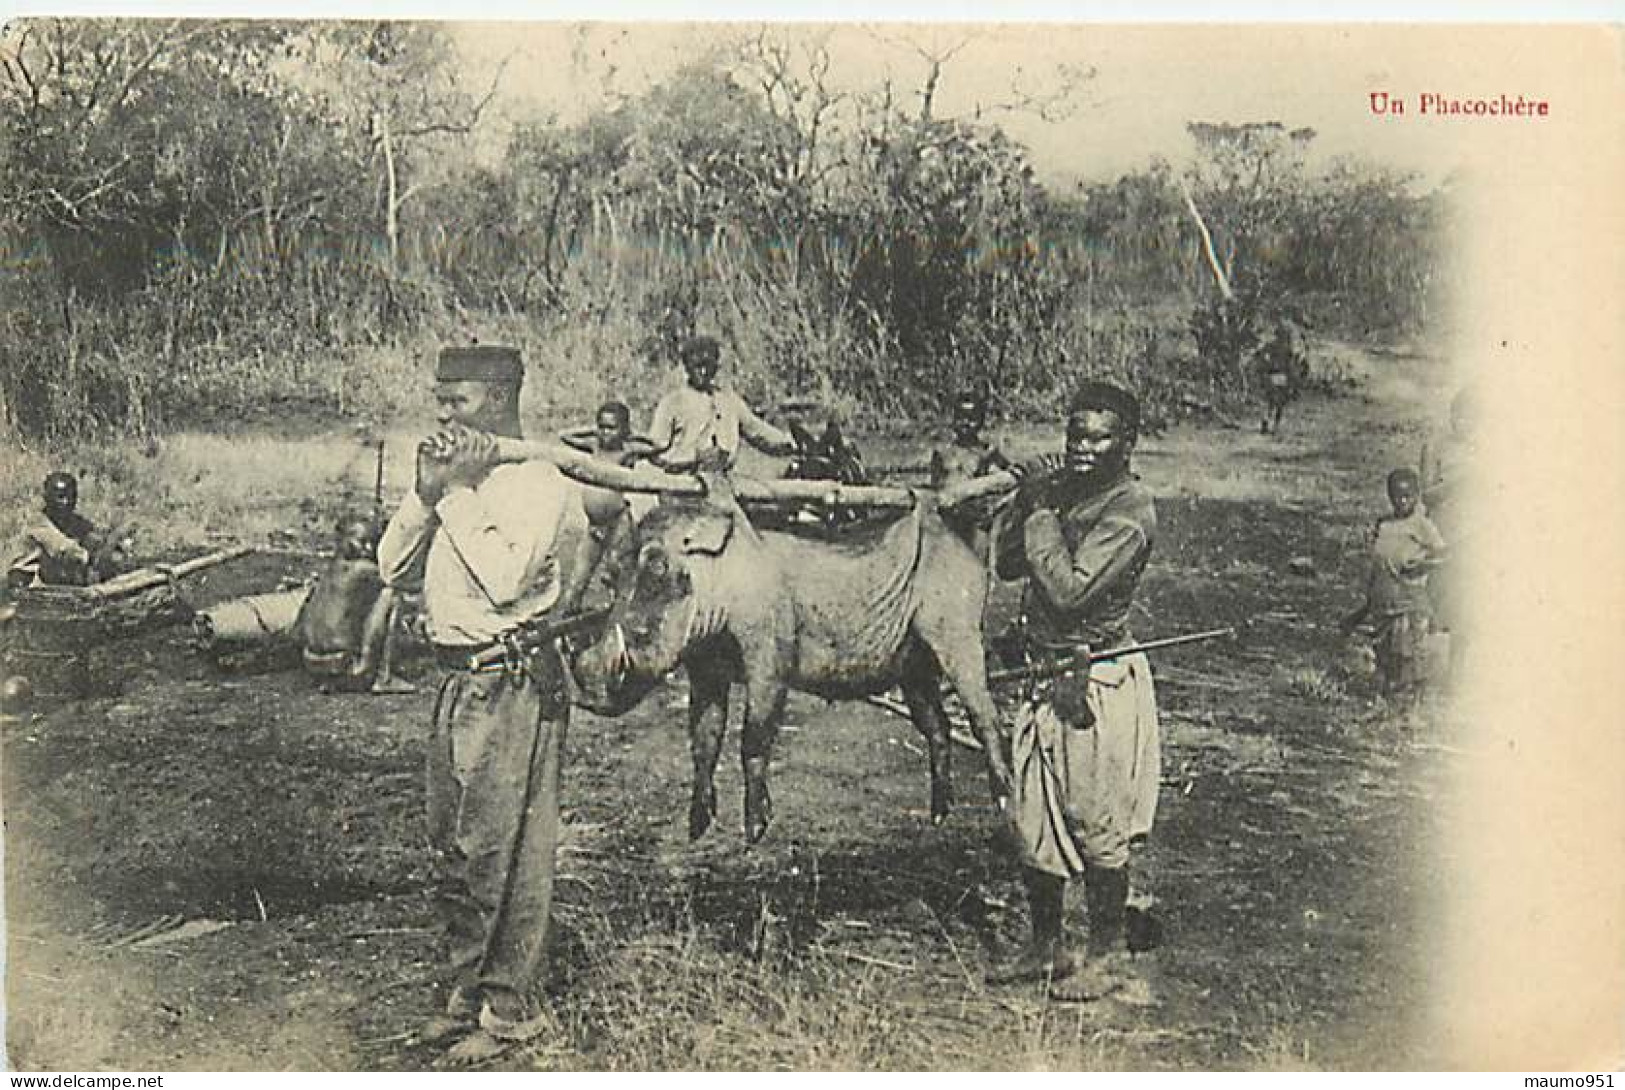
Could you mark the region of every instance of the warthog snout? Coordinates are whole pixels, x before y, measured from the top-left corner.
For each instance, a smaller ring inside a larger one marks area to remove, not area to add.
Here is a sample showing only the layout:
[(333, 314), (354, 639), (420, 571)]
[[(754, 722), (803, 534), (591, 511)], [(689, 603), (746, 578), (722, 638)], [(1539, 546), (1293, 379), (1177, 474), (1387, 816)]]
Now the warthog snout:
[(580, 703), (597, 714), (617, 715), (627, 711), (642, 695), (646, 688), (638, 683), (634, 662), (624, 630), (618, 622), (608, 628), (597, 642), (578, 653), (571, 662), (571, 671)]

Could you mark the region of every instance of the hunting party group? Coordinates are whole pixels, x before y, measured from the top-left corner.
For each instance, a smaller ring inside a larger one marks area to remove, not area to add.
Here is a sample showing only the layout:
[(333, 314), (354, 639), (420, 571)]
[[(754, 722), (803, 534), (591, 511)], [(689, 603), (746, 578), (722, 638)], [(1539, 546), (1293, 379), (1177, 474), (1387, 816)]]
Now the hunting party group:
[[(1061, 449), (1030, 460), (1011, 459), (988, 435), (989, 392), (964, 390), (945, 406), (948, 427), (908, 487), (877, 483), (836, 423), (772, 425), (718, 378), (724, 356), (717, 338), (694, 335), (676, 351), (687, 381), (664, 396), (641, 431), (623, 401), (604, 403), (590, 424), (531, 440), (520, 429), (525, 360), (517, 349), (476, 343), (442, 348), (432, 370), (438, 429), (416, 445), (411, 487), (389, 517), (343, 516), (319, 578), (298, 590), (283, 628), (315, 683), (342, 699), (425, 689), (427, 822), (444, 931), (444, 1006), (413, 1035), (443, 1066), (480, 1066), (559, 1030), (546, 994), (563, 751), (572, 708), (620, 716), (682, 666), (689, 682), (690, 836), (705, 835), (719, 809), (713, 782), (731, 699), (742, 702), (743, 833), (754, 844), (773, 823), (769, 765), (790, 689), (837, 699), (890, 699), (927, 742), (932, 819), (944, 820), (954, 800), (950, 755), (959, 741), (977, 748), (1022, 874), (1031, 928), (1025, 947), (985, 971), (992, 986), (1041, 987), (1057, 1003), (1152, 1002), (1157, 921), (1132, 907), (1131, 864), (1156, 818), (1161, 758), (1157, 698), (1147, 649), (1178, 640), (1130, 630), (1137, 588), (1158, 543), (1157, 504), (1132, 467), (1144, 420), (1140, 398), (1122, 385), (1080, 376), (1067, 400)], [(1372, 486), (1388, 500), (1343, 629), (1370, 635), (1381, 697), (1403, 714), (1426, 689), (1429, 632), (1454, 627), (1452, 527), (1472, 412), (1458, 396), (1447, 438)], [(30, 595), (104, 586), (135, 567), (127, 532), (100, 528), (79, 511), (79, 481), (58, 470), (43, 480), (43, 506), (7, 574), (15, 609)], [(1302, 340), (1283, 326), (1257, 355), (1263, 433), (1277, 432), (1310, 374)], [(987, 632), (990, 594), (1001, 583), (1019, 588), (1020, 610), (1010, 631)], [(784, 477), (758, 480), (734, 471), (742, 445), (790, 461)], [(1081, 881), (1088, 917), (1081, 944), (1069, 936), (1063, 898), (1071, 881)], [(401, 676), (409, 641), (435, 665), (433, 685)], [(45, 695), (15, 671), (5, 692), (13, 705)]]

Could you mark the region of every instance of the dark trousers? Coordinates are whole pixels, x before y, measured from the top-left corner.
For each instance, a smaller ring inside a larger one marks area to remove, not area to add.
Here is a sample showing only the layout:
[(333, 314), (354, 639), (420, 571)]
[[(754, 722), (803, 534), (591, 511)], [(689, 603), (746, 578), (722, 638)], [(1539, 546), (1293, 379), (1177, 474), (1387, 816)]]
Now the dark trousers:
[(559, 828), (558, 791), (569, 704), (563, 693), (561, 668), (555, 656), (544, 654), (534, 658), (531, 673), (453, 671), (441, 683), (435, 706), (427, 762), (427, 827), (435, 854), (439, 907), (448, 935), (451, 965), (458, 987), (489, 1002), (498, 1016), (512, 1020), (532, 1014), (544, 979)]

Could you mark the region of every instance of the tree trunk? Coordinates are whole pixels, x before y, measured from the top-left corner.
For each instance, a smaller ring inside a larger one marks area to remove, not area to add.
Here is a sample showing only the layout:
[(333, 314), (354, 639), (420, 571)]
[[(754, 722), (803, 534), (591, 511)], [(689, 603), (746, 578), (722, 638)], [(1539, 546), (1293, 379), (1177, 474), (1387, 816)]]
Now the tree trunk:
[(1225, 300), (1233, 300), (1234, 296), (1227, 270), (1218, 260), (1210, 232), (1188, 188), (1181, 178), (1179, 184), (1186, 206), (1198, 230), (1202, 247), (1202, 251), (1216, 284)]
[(608, 198), (603, 198), (603, 211), (607, 221), (610, 244), (610, 275), (605, 305), (599, 313), (606, 318), (610, 307), (619, 297), (621, 249), (619, 225), (612, 204)]
[(398, 268), (398, 182), (392, 141), (387, 114), (380, 112), (378, 116), (379, 136), (384, 157), (386, 177), (386, 232), (389, 260), (389, 268), (392, 273)]

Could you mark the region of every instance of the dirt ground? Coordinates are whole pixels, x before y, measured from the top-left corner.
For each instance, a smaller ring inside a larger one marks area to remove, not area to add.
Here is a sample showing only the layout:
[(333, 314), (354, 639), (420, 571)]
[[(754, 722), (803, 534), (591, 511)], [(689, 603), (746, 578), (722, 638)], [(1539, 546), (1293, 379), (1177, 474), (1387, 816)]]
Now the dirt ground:
[[(1255, 421), (1178, 430), (1144, 440), (1136, 462), (1157, 498), (1162, 530), (1134, 624), (1143, 638), (1237, 624), (1237, 640), (1173, 651), (1154, 660), (1165, 729), (1165, 772), (1157, 829), (1135, 872), (1166, 932), (1163, 947), (1145, 960), (1158, 985), (1155, 1007), (1050, 1005), (1037, 988), (986, 988), (981, 975), (1025, 937), (1025, 908), (974, 753), (956, 755), (960, 806), (940, 829), (929, 825), (924, 750), (908, 725), (873, 707), (794, 697), (774, 765), (776, 822), (763, 845), (747, 850), (740, 835), (740, 782), (731, 739), (718, 783), (725, 818), (697, 845), (686, 842), (687, 751), (677, 682), (619, 721), (578, 714), (569, 736), (556, 969), (557, 1038), (506, 1062), (519, 1069), (1421, 1068), (1437, 1061), (1429, 1032), (1431, 927), (1444, 879), (1436, 839), (1460, 731), (1441, 699), (1411, 718), (1388, 715), (1335, 623), (1352, 606), (1366, 528), (1383, 507), (1381, 474), (1414, 454), (1441, 398), (1438, 360), (1341, 351), (1364, 379), (1354, 394), (1292, 405), (1283, 436), (1259, 436)], [(12, 1067), (28, 1069), (421, 1069), (433, 1056), (407, 1046), (408, 1033), (440, 1004), (418, 765), (429, 697), (324, 696), (289, 669), (223, 673), (201, 660), (178, 630), (97, 650), (96, 661), (122, 691), (4, 722), (7, 1044)], [(304, 574), (309, 562), (271, 555), (220, 568), (186, 587), (198, 605)]]

